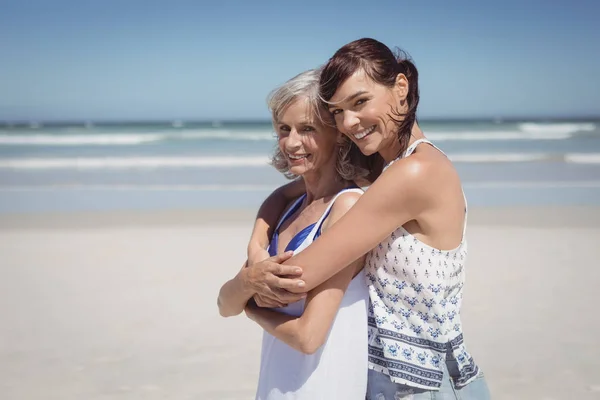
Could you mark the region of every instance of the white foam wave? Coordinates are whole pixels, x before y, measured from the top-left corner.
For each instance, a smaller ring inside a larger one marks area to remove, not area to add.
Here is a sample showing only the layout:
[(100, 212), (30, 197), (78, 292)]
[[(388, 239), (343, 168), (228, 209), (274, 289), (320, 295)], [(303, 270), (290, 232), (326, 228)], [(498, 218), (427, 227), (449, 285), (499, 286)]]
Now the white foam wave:
[(474, 153), (465, 154), (452, 154), (448, 155), (453, 162), (468, 163), (504, 162), (528, 162), (543, 161), (552, 159), (552, 155), (541, 153)]
[(113, 145), (136, 145), (167, 140), (193, 140), (212, 139), (219, 140), (252, 141), (274, 140), (274, 134), (268, 131), (240, 131), (240, 132), (225, 130), (205, 130), (200, 129), (196, 130), (164, 131), (149, 133), (120, 133), (122, 132), (73, 134), (69, 133), (49, 134), (0, 134), (0, 145), (72, 146), (91, 145), (100, 145), (104, 146)]
[(268, 159), (265, 157), (107, 157), (105, 158), (36, 158), (8, 159), (0, 160), (0, 168), (9, 169), (123, 169), (183, 168), (204, 167), (259, 167), (268, 165)]
[[(255, 191), (271, 191), (277, 188), (277, 185), (241, 184), (209, 184), (205, 185), (187, 184), (173, 184), (159, 185), (151, 184), (147, 185), (143, 184), (108, 184), (54, 184), (50, 185), (28, 185), (22, 186), (16, 185), (4, 186), (0, 186), (0, 192), (33, 192), (59, 190), (86, 191), (152, 191), (156, 192), (165, 191), (180, 191), (184, 192), (191, 191), (238, 191), (242, 192)], [(600, 188), (600, 180), (584, 180), (582, 181), (497, 181), (465, 182), (462, 186), (466, 189), (561, 189), (586, 188)]]
[[(262, 167), (268, 165), (268, 158), (261, 156), (248, 156), (240, 157), (232, 156), (210, 157), (197, 156), (199, 157), (114, 157), (82, 158), (24, 158), (0, 159), (0, 169), (33, 170), (60, 169), (79, 169), (83, 170), (98, 169), (147, 169), (170, 168), (185, 168)], [(576, 153), (560, 154), (538, 153), (465, 153), (463, 154), (450, 154), (449, 158), (453, 161), (459, 163), (499, 163), (532, 162), (546, 161), (575, 163), (580, 164), (600, 164), (600, 153)]]
[(490, 141), (513, 140), (561, 140), (570, 138), (573, 134), (562, 132), (546, 132), (542, 131), (538, 132), (526, 132), (516, 130), (512, 131), (469, 131), (447, 132), (428, 132), (427, 137), (434, 141)]
[(168, 134), (168, 138), (179, 139), (207, 139), (230, 140), (239, 140), (260, 141), (267, 140), (274, 141), (274, 133), (267, 131), (243, 131), (239, 132), (227, 130), (191, 130), (189, 131), (183, 131), (176, 134)]
[(546, 134), (550, 133), (555, 134), (570, 134), (578, 132), (587, 132), (594, 131), (596, 128), (595, 123), (519, 123), (519, 129), (524, 132), (532, 134)]
[[(100, 145), (105, 146), (134, 145), (171, 140), (214, 140), (237, 141), (274, 141), (274, 134), (271, 130), (265, 129), (250, 130), (189, 128), (185, 129), (142, 132), (94, 132), (87, 129), (84, 133), (78, 128), (70, 128), (60, 133), (39, 132), (32, 134), (18, 134), (0, 130), (0, 145), (68, 146)], [(569, 139), (575, 132), (587, 132), (594, 131), (597, 126), (593, 123), (555, 123), (551, 124), (531, 123), (520, 123), (517, 129), (500, 131), (490, 130), (440, 131), (428, 131), (428, 138), (437, 141), (490, 141), (513, 140), (556, 140)]]
[(278, 187), (275, 185), (263, 185), (225, 184), (201, 185), (179, 184), (155, 185), (151, 184), (147, 185), (135, 185), (112, 184), (108, 185), (102, 184), (53, 184), (55, 185), (17, 186), (0, 186), (0, 192), (34, 191), (57, 190), (71, 190), (124, 191), (272, 191)]
[(564, 155), (565, 162), (571, 163), (582, 164), (600, 164), (600, 153), (572, 153)]
[(33, 145), (56, 146), (100, 145), (135, 145), (163, 140), (163, 135), (151, 134), (76, 134), (63, 135), (41, 134), (34, 135), (0, 135), (0, 145)]

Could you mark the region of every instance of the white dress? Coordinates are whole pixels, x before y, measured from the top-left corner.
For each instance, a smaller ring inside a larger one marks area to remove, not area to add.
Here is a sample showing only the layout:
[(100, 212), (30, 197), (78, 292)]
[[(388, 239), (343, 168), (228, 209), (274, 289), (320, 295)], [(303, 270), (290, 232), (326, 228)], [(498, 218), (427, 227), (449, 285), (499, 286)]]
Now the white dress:
[[(309, 400), (326, 399), (365, 400), (368, 373), (367, 362), (367, 321), (368, 291), (363, 270), (352, 279), (343, 298), (325, 344), (315, 354), (307, 355), (294, 349), (268, 333), (264, 332), (262, 344), (260, 373), (256, 398), (262, 400), (297, 399)], [(359, 189), (346, 189), (335, 196), (320, 219), (312, 228), (305, 239), (293, 250), (298, 253), (311, 244), (318, 235), (321, 226), (338, 195), (347, 191), (363, 192)], [(300, 316), (304, 308), (304, 299), (277, 310), (289, 315)], [(292, 214), (302, 200), (301, 197), (281, 219), (276, 230), (287, 217)]]

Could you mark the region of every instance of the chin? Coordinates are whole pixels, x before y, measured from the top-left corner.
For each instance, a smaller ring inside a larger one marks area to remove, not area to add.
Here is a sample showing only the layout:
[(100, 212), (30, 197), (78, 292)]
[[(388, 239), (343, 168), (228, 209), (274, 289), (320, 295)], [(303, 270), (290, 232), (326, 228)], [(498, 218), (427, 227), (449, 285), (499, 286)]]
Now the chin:
[(376, 146), (372, 146), (366, 145), (368, 146), (360, 146), (359, 149), (361, 152), (363, 154), (367, 156), (373, 155), (374, 154), (378, 152), (378, 150)]

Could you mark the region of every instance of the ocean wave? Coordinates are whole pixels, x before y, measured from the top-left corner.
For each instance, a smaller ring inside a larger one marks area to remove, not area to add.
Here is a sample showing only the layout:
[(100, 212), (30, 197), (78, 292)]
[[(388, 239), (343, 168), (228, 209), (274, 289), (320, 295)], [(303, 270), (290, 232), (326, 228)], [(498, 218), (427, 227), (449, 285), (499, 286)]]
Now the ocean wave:
[(497, 131), (493, 131), (470, 131), (442, 132), (430, 131), (426, 133), (426, 136), (433, 141), (492, 141), (515, 140), (562, 140), (572, 138), (572, 133), (558, 132), (546, 132), (542, 131), (538, 132), (526, 132), (518, 130)]
[(22, 145), (45, 146), (86, 146), (135, 145), (172, 140), (202, 140), (255, 141), (274, 140), (274, 133), (267, 131), (242, 131), (220, 130), (207, 130), (200, 129), (196, 130), (162, 131), (161, 132), (137, 133), (128, 132), (82, 133), (75, 134), (69, 133), (4, 134), (0, 132), (0, 145)]
[(557, 159), (557, 156), (552, 154), (538, 153), (467, 153), (463, 154), (449, 154), (448, 156), (453, 162), (462, 163), (500, 163), (523, 162), (550, 161)]
[[(265, 127), (260, 129), (230, 129), (188, 128), (172, 130), (166, 129), (154, 131), (112, 131), (77, 128), (69, 128), (56, 132), (41, 130), (37, 130), (33, 133), (20, 133), (0, 130), (0, 145), (43, 146), (131, 146), (157, 143), (167, 141), (201, 141), (206, 140), (229, 141), (275, 141), (275, 135), (273, 131)], [(505, 130), (488, 130), (487, 129), (456, 131), (436, 130), (429, 130), (426, 136), (435, 141), (492, 141), (515, 140), (560, 140), (569, 139), (579, 132), (591, 132), (596, 130), (596, 125), (592, 123), (540, 123), (526, 122)]]
[(596, 130), (596, 125), (593, 123), (533, 123), (523, 123), (519, 124), (519, 129), (525, 133), (534, 134), (572, 134), (578, 132), (590, 132)]
[(115, 157), (93, 158), (26, 158), (0, 159), (0, 168), (9, 169), (29, 170), (36, 169), (144, 169), (167, 168), (232, 167), (259, 167), (268, 165), (268, 158), (264, 157), (232, 157)]
[[(112, 192), (119, 191), (125, 192), (130, 191), (171, 192), (178, 191), (182, 192), (195, 191), (236, 191), (240, 192), (259, 191), (272, 191), (278, 187), (277, 185), (245, 184), (49, 184), (41, 185), (0, 185), (0, 192), (27, 192), (63, 190), (82, 191), (108, 191)], [(600, 180), (550, 181), (495, 181), (465, 182), (462, 186), (466, 189), (551, 189), (600, 188)]]
[(600, 153), (572, 153), (570, 154), (566, 154), (564, 157), (565, 162), (571, 163), (582, 164), (600, 164)]
[(126, 134), (60, 134), (56, 135), (50, 134), (18, 135), (0, 135), (0, 145), (21, 145), (54, 146), (69, 146), (92, 145), (136, 145), (163, 140), (163, 135), (155, 134), (135, 134), (130, 133)]
[[(215, 168), (238, 167), (263, 167), (268, 166), (268, 157), (254, 156), (239, 157), (233, 156), (211, 157), (197, 156), (199, 157), (109, 157), (87, 158), (22, 158), (0, 159), (0, 169), (27, 170), (72, 169), (84, 170), (103, 169), (150, 169), (173, 168)], [(463, 154), (450, 154), (449, 158), (454, 162), (461, 163), (505, 163), (528, 162), (562, 162), (582, 164), (600, 164), (600, 153), (572, 153), (562, 154), (540, 153), (467, 153)]]

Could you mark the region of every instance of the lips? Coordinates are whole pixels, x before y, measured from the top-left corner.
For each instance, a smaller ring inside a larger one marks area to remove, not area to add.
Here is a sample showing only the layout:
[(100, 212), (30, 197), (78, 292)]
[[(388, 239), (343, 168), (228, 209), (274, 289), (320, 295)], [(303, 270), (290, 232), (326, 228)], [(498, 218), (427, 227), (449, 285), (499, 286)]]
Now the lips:
[(287, 155), (290, 160), (293, 161), (297, 161), (302, 160), (309, 157), (311, 155), (309, 154), (294, 154), (296, 155), (290, 154), (288, 153)]
[(375, 130), (376, 126), (374, 125), (369, 128), (359, 132), (357, 132), (351, 135), (357, 140), (360, 140), (364, 138), (370, 134)]

